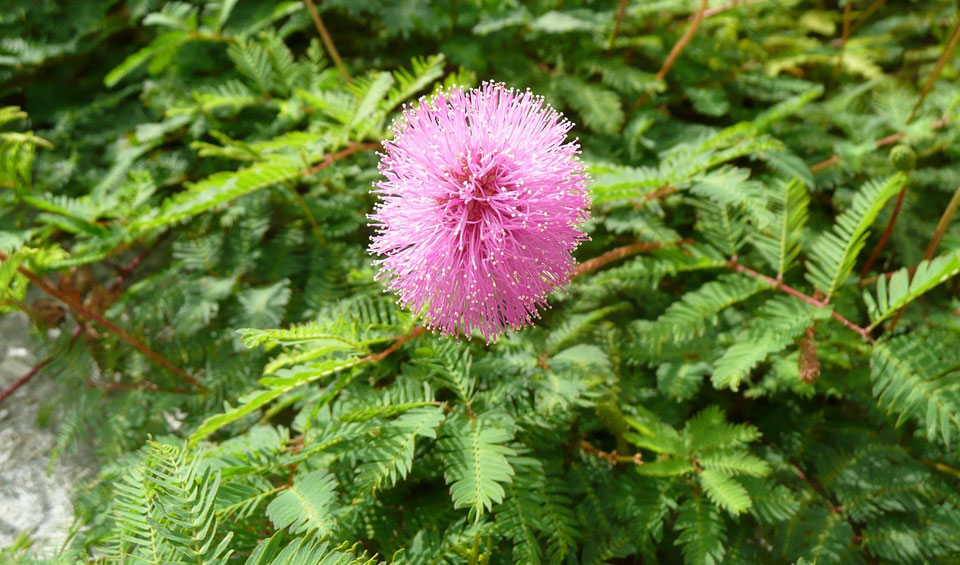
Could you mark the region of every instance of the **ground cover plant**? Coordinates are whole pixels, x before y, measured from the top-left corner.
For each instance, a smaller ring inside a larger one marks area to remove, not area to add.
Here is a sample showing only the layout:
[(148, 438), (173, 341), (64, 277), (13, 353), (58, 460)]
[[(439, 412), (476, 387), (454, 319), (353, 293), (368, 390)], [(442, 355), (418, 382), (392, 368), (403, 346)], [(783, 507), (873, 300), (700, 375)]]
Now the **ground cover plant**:
[[(0, 312), (27, 311), (41, 341), (40, 365), (0, 394), (0, 403), (36, 378), (56, 380), (60, 392), (42, 412), (58, 434), (53, 460), (84, 442), (96, 448), (98, 479), (77, 486), (72, 536), (51, 563), (952, 563), (960, 561), (960, 221), (958, 5), (947, 0), (565, 0), (83, 1), (36, 0), (3, 6), (0, 23)], [(489, 341), (481, 332), (457, 340), (424, 330), (424, 319), (396, 304), (370, 254), (379, 160), (394, 119), (424, 96), (489, 80), (542, 96), (573, 123), (592, 203), (570, 284), (546, 298), (550, 306), (532, 325)], [(32, 562), (27, 532), (0, 560)]]

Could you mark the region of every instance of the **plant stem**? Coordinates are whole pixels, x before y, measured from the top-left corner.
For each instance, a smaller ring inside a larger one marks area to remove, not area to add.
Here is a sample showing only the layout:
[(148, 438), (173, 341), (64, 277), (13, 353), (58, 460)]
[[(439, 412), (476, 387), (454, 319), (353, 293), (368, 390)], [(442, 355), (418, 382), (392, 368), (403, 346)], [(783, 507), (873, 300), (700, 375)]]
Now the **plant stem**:
[(326, 155), (323, 161), (314, 166), (303, 171), (300, 176), (308, 176), (316, 173), (324, 169), (339, 160), (359, 151), (372, 150), (381, 147), (381, 142), (367, 142), (366, 143), (352, 142), (343, 150), (330, 154)]
[(760, 4), (769, 0), (732, 0), (732, 1), (717, 7), (708, 9), (704, 12), (703, 17), (707, 18), (732, 9), (752, 4)]
[(874, 2), (858, 15), (857, 19), (851, 27), (851, 33), (855, 33), (858, 28), (882, 5), (884, 0), (874, 0)]
[[(933, 257), (940, 242), (953, 217), (960, 202), (960, 187), (958, 187), (945, 210), (941, 216), (933, 236), (924, 254), (923, 260), (929, 260)], [(886, 329), (888, 331), (893, 331), (906, 311), (904, 306), (891, 319)], [(913, 267), (910, 271), (911, 279), (917, 267)]]
[[(874, 142), (876, 148), (880, 148), (898, 142), (907, 135), (903, 132), (897, 132)], [(815, 164), (810, 167), (811, 172), (816, 172), (841, 161), (840, 155), (834, 155), (829, 158)], [(946, 115), (939, 120), (931, 125), (931, 130), (936, 130), (945, 126), (950, 122)]]
[[(679, 56), (696, 33), (704, 17), (708, 4), (708, 0), (701, 0), (700, 4), (685, 32), (673, 47), (655, 77), (660, 81), (664, 80), (669, 71)], [(650, 97), (646, 94), (635, 102), (634, 108), (638, 108), (644, 105)]]
[(155, 240), (152, 244), (144, 249), (130, 261), (117, 270), (117, 277), (108, 289), (108, 293), (113, 294), (119, 292), (125, 281), (142, 262), (159, 244), (168, 232), (166, 232)]
[(348, 83), (352, 82), (350, 75), (338, 52), (332, 39), (318, 12), (313, 0), (304, 0), (313, 21), (319, 33), (327, 51), (344, 80)]
[(843, 21), (841, 41), (841, 48), (845, 45), (850, 36), (851, 30), (851, 23), (853, 0), (846, 0), (843, 16)]
[(25, 384), (43, 369), (47, 365), (54, 360), (52, 356), (40, 362), (26, 373), (0, 392), (0, 404), (8, 397)]
[(391, 354), (401, 347), (405, 343), (424, 333), (427, 330), (422, 326), (417, 326), (409, 333), (403, 336), (397, 338), (395, 342), (390, 347), (379, 353), (371, 354), (361, 360), (361, 363), (366, 362), (378, 362)]
[(669, 71), (679, 56), (693, 37), (698, 29), (702, 21), (708, 5), (708, 0), (701, 0), (700, 5), (684, 34), (676, 44), (674, 45), (656, 76), (658, 80), (664, 80)]
[[(661, 242), (638, 242), (613, 249), (580, 264), (575, 270), (571, 278), (575, 278), (597, 270), (610, 263), (631, 255), (657, 249), (663, 247), (665, 244)], [(681, 240), (676, 242), (672, 242), (666, 245), (681, 245), (692, 242), (690, 240)]]
[(834, 77), (838, 76), (842, 68), (844, 54), (846, 44), (849, 39), (851, 31), (851, 23), (853, 0), (846, 0), (843, 14), (842, 27), (842, 33), (839, 45), (839, 52), (834, 70)]
[(309, 205), (293, 184), (287, 184), (286, 187), (292, 196), (294, 200), (302, 210), (311, 226), (311, 229), (317, 242), (321, 244), (325, 244), (325, 240), (322, 235), (317, 221), (309, 207)]
[(951, 31), (947, 44), (937, 62), (932, 73), (928, 78), (921, 90), (920, 96), (912, 110), (908, 119), (908, 123), (912, 121), (939, 77), (944, 67), (960, 41), (960, 14)]
[(612, 465), (619, 463), (632, 463), (638, 465), (643, 465), (642, 454), (639, 452), (633, 455), (619, 455), (615, 449), (613, 452), (605, 452), (595, 447), (585, 440), (580, 440), (579, 446), (583, 452), (608, 461)]
[(893, 228), (899, 216), (906, 191), (906, 185), (899, 193), (890, 219), (881, 236), (861, 270), (860, 275), (860, 280), (864, 279), (888, 241), (892, 233)]
[(932, 258), (937, 248), (957, 209), (960, 204), (960, 186), (958, 186), (939, 221), (933, 236), (924, 254), (924, 260), (928, 260)]
[(923, 463), (929, 466), (934, 469), (943, 473), (949, 474), (957, 478), (960, 478), (960, 471), (955, 468), (943, 463), (923, 458), (918, 459)]
[[(765, 282), (774, 288), (797, 298), (817, 308), (825, 308), (830, 303), (815, 298), (805, 294), (793, 288), (779, 280), (757, 272), (741, 264), (735, 259), (731, 259), (728, 266), (734, 270)], [(831, 317), (858, 334), (868, 343), (875, 344), (876, 340), (872, 337), (867, 329), (855, 324), (835, 311), (831, 311)]]
[[(193, 377), (150, 348), (141, 341), (124, 330), (100, 314), (85, 306), (76, 298), (62, 291), (25, 267), (20, 265), (17, 270), (44, 292), (66, 304), (74, 313), (93, 321), (136, 349), (172, 374), (178, 376), (193, 385), (198, 385), (198, 381)], [(8, 256), (0, 251), (0, 261), (8, 261)]]
[(628, 2), (628, 0), (619, 0), (615, 23), (613, 30), (608, 40), (607, 51), (611, 50), (614, 44), (614, 42), (619, 32), (625, 13)]

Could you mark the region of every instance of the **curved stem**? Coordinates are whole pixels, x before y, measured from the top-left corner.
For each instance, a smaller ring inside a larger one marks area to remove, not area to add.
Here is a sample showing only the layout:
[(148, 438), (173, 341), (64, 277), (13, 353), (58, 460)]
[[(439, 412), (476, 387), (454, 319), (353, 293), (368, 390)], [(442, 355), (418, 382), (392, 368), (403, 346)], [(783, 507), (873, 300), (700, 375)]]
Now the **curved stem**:
[[(584, 262), (579, 265), (575, 270), (571, 278), (575, 278), (597, 270), (610, 263), (634, 254), (649, 251), (663, 247), (665, 245), (660, 242), (638, 242), (616, 248)], [(681, 240), (675, 243), (679, 245), (690, 242), (690, 240)]]
[[(117, 336), (118, 338), (132, 346), (154, 362), (162, 367), (172, 374), (178, 376), (193, 385), (199, 384), (196, 379), (139, 340), (106, 318), (101, 314), (87, 307), (76, 298), (62, 291), (25, 267), (19, 266), (18, 271), (44, 292), (66, 304), (73, 312), (96, 323)], [(0, 261), (6, 261), (10, 258), (0, 251)]]
[[(664, 80), (669, 71), (679, 56), (696, 33), (704, 17), (708, 4), (708, 0), (701, 0), (700, 4), (685, 32), (673, 47), (655, 77), (660, 81)], [(638, 108), (644, 105), (649, 98), (649, 94), (645, 94), (634, 103), (634, 108)]]
[(339, 54), (331, 37), (318, 12), (313, 0), (304, 0), (313, 21), (319, 33), (327, 51), (344, 80), (349, 84), (352, 80), (348, 71)]
[(43, 369), (47, 365), (53, 360), (53, 357), (48, 357), (36, 365), (26, 373), (0, 392), (0, 404), (8, 397), (25, 384)]
[(892, 233), (893, 228), (899, 216), (906, 191), (906, 186), (899, 192), (892, 215), (880, 238), (871, 253), (860, 272), (860, 279), (863, 280), (884, 248)]
[[(739, 263), (736, 259), (732, 259), (728, 266), (734, 270), (765, 282), (776, 289), (795, 297), (817, 308), (823, 308), (827, 306), (828, 302), (814, 298), (799, 291), (793, 288), (779, 280), (757, 272)], [(832, 310), (831, 317), (853, 331), (857, 333), (866, 341), (871, 344), (875, 344), (876, 340), (872, 336), (868, 328), (864, 328), (855, 324), (837, 312)]]
[(921, 90), (920, 97), (914, 106), (908, 119), (908, 123), (912, 121), (939, 77), (944, 67), (960, 41), (960, 17), (959, 15), (952, 29), (947, 44), (938, 60), (932, 73), (928, 78)]

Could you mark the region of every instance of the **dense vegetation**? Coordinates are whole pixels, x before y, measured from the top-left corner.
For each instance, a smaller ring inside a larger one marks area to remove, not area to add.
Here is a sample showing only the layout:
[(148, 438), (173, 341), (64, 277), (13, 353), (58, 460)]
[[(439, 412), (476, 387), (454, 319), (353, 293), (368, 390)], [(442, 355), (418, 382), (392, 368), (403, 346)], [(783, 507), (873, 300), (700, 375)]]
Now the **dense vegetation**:
[[(82, 442), (93, 442), (101, 469), (97, 482), (77, 485), (74, 535), (56, 560), (144, 563), (764, 563), (954, 563), (960, 561), (960, 304), (960, 223), (951, 221), (960, 197), (959, 9), (954, 1), (701, 0), (323, 0), (318, 26), (300, 1), (33, 0), (6, 4), (0, 19), (0, 313), (24, 309), (35, 322), (47, 362), (37, 377), (59, 383), (46, 412), (59, 434), (53, 459)], [(593, 211), (577, 277), (537, 325), (490, 344), (431, 335), (383, 293), (366, 250), (379, 144), (401, 105), (450, 84), (474, 85), (489, 78), (542, 94), (574, 122), (591, 172)], [(30, 560), (28, 534), (0, 560)]]

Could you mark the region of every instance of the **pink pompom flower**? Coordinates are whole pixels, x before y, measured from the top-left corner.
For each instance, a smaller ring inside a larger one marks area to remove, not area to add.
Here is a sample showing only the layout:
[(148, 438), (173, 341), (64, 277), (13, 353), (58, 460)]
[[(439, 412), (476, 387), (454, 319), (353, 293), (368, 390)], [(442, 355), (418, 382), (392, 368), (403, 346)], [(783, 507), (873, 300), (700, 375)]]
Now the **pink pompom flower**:
[(368, 251), (380, 256), (378, 280), (386, 280), (387, 289), (399, 294), (399, 303), (423, 317), (427, 328), (448, 335), (468, 335), (477, 330), (490, 342), (509, 329), (519, 329), (540, 316), (539, 307), (547, 307), (546, 294), (568, 282), (576, 264), (571, 254), (586, 236), (578, 226), (589, 217), (588, 175), (580, 158), (578, 141), (565, 139), (572, 125), (539, 97), (490, 82), (466, 92), (458, 87), (419, 101), (415, 108), (406, 108), (393, 126), (394, 139), (386, 141), (378, 170), (387, 179), (374, 184), (379, 200), (369, 220), (376, 231)]

